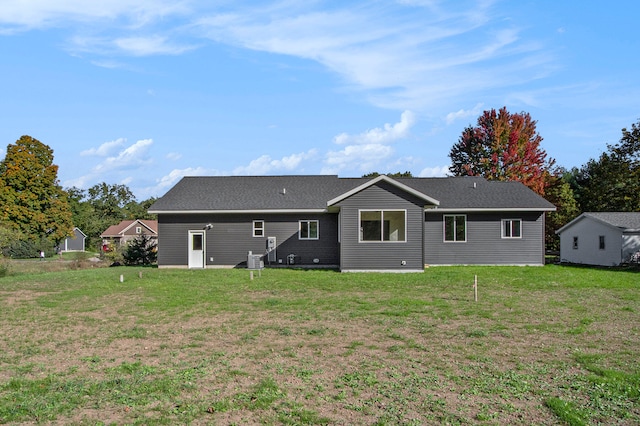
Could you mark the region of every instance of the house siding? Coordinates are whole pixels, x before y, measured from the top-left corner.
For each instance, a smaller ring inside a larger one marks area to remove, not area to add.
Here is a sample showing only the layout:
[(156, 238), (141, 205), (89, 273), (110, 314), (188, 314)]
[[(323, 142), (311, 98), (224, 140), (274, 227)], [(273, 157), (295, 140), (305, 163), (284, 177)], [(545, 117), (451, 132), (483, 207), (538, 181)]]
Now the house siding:
[[(424, 242), (424, 264), (431, 265), (472, 264), (519, 265), (539, 265), (544, 264), (544, 214), (539, 212), (516, 213), (512, 212), (498, 213), (455, 213), (466, 215), (466, 242), (444, 242), (444, 216), (450, 214), (431, 211), (425, 212)], [(502, 238), (502, 219), (522, 219), (522, 238)]]
[[(422, 217), (425, 201), (411, 195), (391, 184), (385, 182), (381, 182), (365, 189), (347, 198), (338, 204), (341, 209), (341, 267), (342, 271), (373, 270), (424, 270), (422, 257), (423, 237), (422, 232), (423, 226)], [(359, 242), (360, 234), (359, 211), (369, 209), (406, 210), (406, 242)]]
[[(212, 224), (211, 229), (205, 231), (205, 267), (239, 267), (246, 266), (247, 255), (250, 250), (255, 254), (265, 254), (267, 237), (276, 237), (276, 261), (274, 265), (286, 265), (288, 254), (295, 254), (295, 265), (337, 266), (339, 262), (339, 250), (337, 238), (337, 214), (192, 214), (188, 215), (168, 214), (158, 214), (159, 236), (158, 266), (186, 266), (188, 262), (188, 230), (203, 230), (207, 224)], [(299, 220), (319, 220), (319, 240), (298, 240)], [(264, 220), (264, 235), (260, 237), (253, 237), (253, 220)]]
[[(611, 266), (618, 265), (623, 261), (621, 243), (622, 245), (622, 231), (594, 220), (588, 217), (583, 218), (561, 232), (560, 237), (560, 243), (561, 261), (565, 262), (592, 265)], [(605, 236), (605, 250), (599, 250), (599, 236)], [(578, 236), (578, 249), (573, 249), (573, 238)]]

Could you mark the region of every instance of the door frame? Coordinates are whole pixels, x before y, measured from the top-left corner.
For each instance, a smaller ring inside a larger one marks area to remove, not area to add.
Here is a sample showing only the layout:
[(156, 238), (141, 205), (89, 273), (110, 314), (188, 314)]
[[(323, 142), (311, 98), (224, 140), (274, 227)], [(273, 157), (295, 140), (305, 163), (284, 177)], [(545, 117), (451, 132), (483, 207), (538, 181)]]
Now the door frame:
[[(188, 230), (188, 268), (192, 269), (199, 268), (205, 268), (206, 264), (206, 232), (202, 230)], [(202, 255), (199, 263), (194, 262), (193, 251), (193, 239), (195, 235), (202, 235)]]

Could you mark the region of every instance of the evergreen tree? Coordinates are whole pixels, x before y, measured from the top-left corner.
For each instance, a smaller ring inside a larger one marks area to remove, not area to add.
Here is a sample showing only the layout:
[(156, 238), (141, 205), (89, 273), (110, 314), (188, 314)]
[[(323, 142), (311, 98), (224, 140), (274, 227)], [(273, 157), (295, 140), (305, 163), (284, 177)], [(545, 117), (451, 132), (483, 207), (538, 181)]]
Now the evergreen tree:
[(151, 265), (157, 261), (157, 255), (156, 244), (154, 240), (145, 234), (142, 234), (129, 242), (122, 254), (124, 261), (126, 265)]

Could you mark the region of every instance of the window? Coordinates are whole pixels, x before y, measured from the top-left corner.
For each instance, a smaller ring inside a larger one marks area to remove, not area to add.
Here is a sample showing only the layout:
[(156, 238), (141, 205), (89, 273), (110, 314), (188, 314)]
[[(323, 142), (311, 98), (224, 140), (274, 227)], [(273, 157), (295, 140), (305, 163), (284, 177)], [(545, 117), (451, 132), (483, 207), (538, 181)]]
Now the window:
[(143, 233), (142, 232), (142, 228), (140, 227), (136, 227), (135, 230), (137, 234)]
[(406, 241), (406, 210), (368, 210), (366, 211), (360, 211), (360, 242), (367, 242), (384, 241), (387, 242), (402, 242)]
[(263, 237), (264, 235), (264, 221), (262, 220), (254, 220), (253, 223), (253, 237)]
[(520, 219), (503, 219), (502, 222), (502, 238), (521, 238), (521, 230), (522, 224)]
[(466, 215), (444, 215), (444, 242), (466, 242)]
[(319, 224), (317, 220), (304, 220), (299, 222), (299, 240), (317, 240), (319, 237)]
[(195, 251), (203, 250), (203, 235), (199, 233), (192, 235), (192, 250), (197, 250)]
[(573, 249), (578, 249), (578, 238), (579, 237), (575, 236), (573, 238)]
[(606, 236), (602, 235), (600, 236), (599, 237), (599, 249), (601, 250), (605, 250), (605, 237)]

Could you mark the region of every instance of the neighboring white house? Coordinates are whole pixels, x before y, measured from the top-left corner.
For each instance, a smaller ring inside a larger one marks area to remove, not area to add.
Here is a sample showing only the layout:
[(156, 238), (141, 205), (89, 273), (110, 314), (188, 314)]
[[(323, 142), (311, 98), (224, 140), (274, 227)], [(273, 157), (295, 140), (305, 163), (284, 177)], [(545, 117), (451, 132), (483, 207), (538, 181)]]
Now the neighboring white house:
[(608, 266), (615, 266), (633, 261), (637, 262), (640, 255), (640, 212), (587, 212), (582, 214), (556, 232), (560, 238), (560, 257), (562, 262), (566, 262), (582, 264)]

